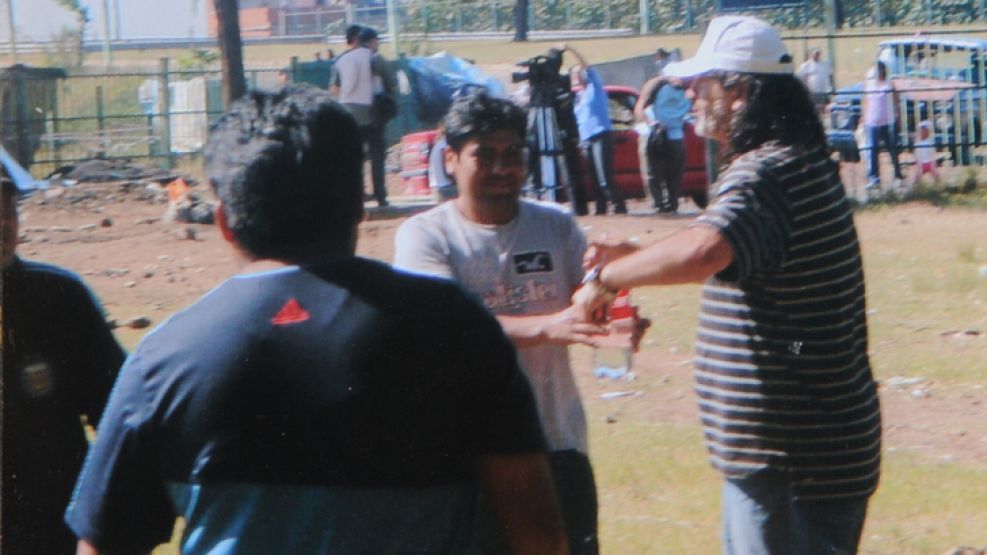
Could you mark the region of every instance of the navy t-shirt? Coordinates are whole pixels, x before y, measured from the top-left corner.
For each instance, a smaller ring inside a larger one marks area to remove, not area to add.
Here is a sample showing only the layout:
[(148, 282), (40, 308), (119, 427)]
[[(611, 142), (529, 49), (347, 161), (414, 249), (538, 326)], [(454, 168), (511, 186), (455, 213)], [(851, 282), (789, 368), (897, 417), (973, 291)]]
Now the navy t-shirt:
[(13, 554), (59, 554), (75, 552), (76, 539), (63, 521), (63, 515), (88, 447), (79, 415), (86, 415), (93, 426), (98, 422), (117, 373), (124, 359), (124, 354), (107, 325), (99, 304), (85, 285), (76, 275), (57, 266), (15, 258), (3, 271), (3, 420), (2, 478), (3, 552)]
[(295, 267), (233, 277), (149, 334), (126, 363), (112, 395), (96, 443), (85, 466), (66, 519), (74, 531), (104, 551), (144, 550), (169, 539), (176, 513), (187, 519), (182, 553), (342, 553), (469, 552), (474, 541), (477, 483), (474, 466), (479, 455), (544, 451), (544, 441), (528, 386), (517, 365), (515, 352), (496, 320), (451, 282), (403, 274), (379, 263), (353, 257), (306, 268)]

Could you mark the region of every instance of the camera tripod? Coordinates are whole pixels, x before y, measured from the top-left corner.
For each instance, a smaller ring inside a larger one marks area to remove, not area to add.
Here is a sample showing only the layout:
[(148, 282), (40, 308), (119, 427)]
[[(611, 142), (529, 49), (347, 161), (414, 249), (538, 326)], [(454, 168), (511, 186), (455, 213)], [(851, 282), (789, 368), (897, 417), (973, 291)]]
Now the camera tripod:
[(544, 198), (556, 202), (565, 201), (572, 183), (565, 157), (565, 150), (554, 105), (534, 105), (534, 94), (528, 114), (529, 179), (525, 189), (526, 194), (540, 200)]

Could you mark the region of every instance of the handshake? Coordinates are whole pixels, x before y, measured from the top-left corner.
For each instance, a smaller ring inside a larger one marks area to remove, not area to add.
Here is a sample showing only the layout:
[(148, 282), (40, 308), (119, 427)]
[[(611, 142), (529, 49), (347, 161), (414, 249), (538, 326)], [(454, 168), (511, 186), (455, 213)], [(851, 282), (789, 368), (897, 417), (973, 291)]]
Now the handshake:
[[(580, 286), (572, 296), (572, 305), (569, 310), (573, 318), (591, 327), (589, 337), (590, 341), (579, 341), (598, 348), (601, 342), (612, 343), (620, 338), (614, 336), (630, 336), (626, 339), (636, 352), (644, 333), (651, 324), (650, 320), (639, 318), (635, 307), (630, 306), (625, 291), (611, 289), (604, 284), (601, 278), (602, 270), (607, 263), (638, 250), (638, 246), (633, 243), (610, 241), (605, 238), (591, 244), (584, 255), (583, 265), (586, 270), (586, 274)], [(609, 336), (604, 340), (600, 335)], [(623, 298), (617, 300), (619, 294)]]
[(583, 259), (583, 266), (587, 272), (580, 286), (572, 296), (572, 306), (578, 307), (584, 318), (589, 321), (601, 321), (605, 318), (606, 310), (617, 296), (619, 289), (612, 289), (604, 284), (602, 277), (603, 270), (607, 263), (637, 251), (640, 247), (632, 242), (608, 240), (604, 235), (604, 238), (589, 245)]

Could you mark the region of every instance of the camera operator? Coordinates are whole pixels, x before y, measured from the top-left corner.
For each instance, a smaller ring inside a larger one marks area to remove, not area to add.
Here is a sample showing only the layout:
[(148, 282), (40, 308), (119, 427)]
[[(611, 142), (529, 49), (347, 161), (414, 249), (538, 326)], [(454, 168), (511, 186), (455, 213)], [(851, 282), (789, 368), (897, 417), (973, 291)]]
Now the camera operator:
[[(555, 123), (562, 148), (565, 166), (570, 179), (573, 212), (577, 215), (584, 215), (588, 213), (587, 201), (579, 149), (579, 133), (574, 110), (574, 97), (568, 75), (560, 75), (562, 60), (562, 52), (553, 48), (547, 54), (534, 57), (518, 64), (527, 68), (526, 71), (513, 73), (512, 80), (516, 83), (520, 82), (525, 83), (511, 96), (514, 101), (530, 110), (549, 109), (555, 114)], [(538, 188), (542, 186), (539, 170), (541, 151), (537, 148), (531, 148), (532, 158), (529, 162), (529, 169), (535, 174)], [(537, 138), (544, 130), (529, 129), (528, 143), (537, 143)]]
[(591, 169), (591, 184), (596, 200), (596, 215), (605, 215), (607, 211), (607, 202), (612, 203), (616, 214), (626, 214), (627, 210), (624, 198), (613, 177), (613, 144), (608, 97), (601, 78), (595, 70), (578, 51), (565, 44), (561, 44), (556, 48), (561, 54), (569, 50), (579, 62), (571, 68), (569, 73), (572, 85), (576, 92), (574, 111), (578, 127), (579, 137)]

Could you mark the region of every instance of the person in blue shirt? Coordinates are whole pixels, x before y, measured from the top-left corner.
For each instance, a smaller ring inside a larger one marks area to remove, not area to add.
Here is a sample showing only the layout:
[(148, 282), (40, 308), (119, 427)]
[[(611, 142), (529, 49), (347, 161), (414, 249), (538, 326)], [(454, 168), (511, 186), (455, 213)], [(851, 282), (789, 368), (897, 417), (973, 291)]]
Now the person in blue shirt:
[(345, 554), (490, 553), (563, 554), (568, 550), (534, 399), (511, 344), (492, 315), (453, 282), (409, 274), (355, 255), (358, 225), (363, 216), (362, 155), (356, 121), (324, 91), (304, 84), (272, 91), (251, 91), (213, 124), (205, 151), (206, 171), (218, 198), (217, 225), (245, 266), (241, 271), (147, 335), (122, 368), (65, 517), (80, 540), (78, 553), (145, 553), (171, 537), (176, 515), (185, 518), (181, 554)]
[(602, 80), (598, 73), (577, 50), (565, 44), (560, 44), (557, 49), (560, 53), (571, 52), (579, 62), (570, 69), (570, 75), (576, 95), (574, 110), (578, 126), (579, 138), (590, 166), (590, 181), (596, 200), (596, 215), (603, 215), (607, 214), (607, 204), (612, 203), (615, 214), (627, 214), (627, 209), (624, 197), (613, 176), (613, 155), (614, 147), (611, 132), (612, 127), (609, 111), (609, 100)]
[(649, 129), (647, 136), (646, 158), (648, 169), (648, 186), (654, 207), (660, 213), (677, 213), (685, 162), (684, 124), (686, 115), (691, 111), (692, 103), (687, 97), (685, 88), (679, 80), (665, 76), (658, 76), (646, 82), (636, 103), (634, 112), (637, 119), (646, 123)]

